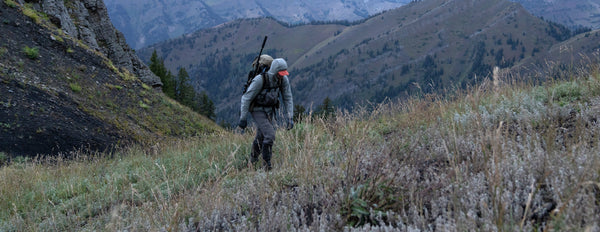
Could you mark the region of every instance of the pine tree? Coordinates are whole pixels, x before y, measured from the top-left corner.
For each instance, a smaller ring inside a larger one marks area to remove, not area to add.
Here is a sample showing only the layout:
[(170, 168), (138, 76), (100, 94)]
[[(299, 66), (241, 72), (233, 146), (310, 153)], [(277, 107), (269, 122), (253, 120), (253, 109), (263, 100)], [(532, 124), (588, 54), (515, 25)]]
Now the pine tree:
[(293, 120), (296, 122), (301, 121), (303, 119), (306, 110), (304, 106), (300, 105), (294, 105), (294, 111)]
[(158, 58), (156, 50), (154, 50), (151, 57), (149, 67), (152, 72), (160, 78), (163, 84), (162, 88), (164, 93), (171, 98), (175, 98), (175, 82), (173, 76), (170, 71), (167, 70), (162, 59)]
[(195, 100), (196, 104), (195, 104), (197, 109), (195, 111), (209, 118), (214, 120), (216, 118), (215, 109), (214, 103), (212, 101), (208, 96), (206, 92), (207, 91), (204, 91), (196, 95)]
[(175, 100), (181, 104), (188, 107), (197, 112), (215, 121), (216, 116), (214, 112), (215, 108), (214, 104), (205, 92), (198, 94), (190, 83), (190, 78), (189, 74), (185, 68), (180, 68), (178, 71), (177, 76), (173, 76), (172, 71), (167, 70), (164, 64), (164, 60), (159, 59), (156, 50), (152, 54), (150, 61), (149, 67), (152, 72), (160, 78), (163, 84), (162, 90), (165, 95)]
[(316, 110), (315, 115), (324, 117), (325, 119), (329, 118), (333, 116), (335, 116), (335, 107), (329, 97), (327, 97), (323, 100), (322, 104), (317, 107), (317, 112)]
[(196, 94), (193, 88), (189, 83), (190, 78), (188, 73), (185, 68), (180, 68), (178, 72), (177, 78), (176, 81), (176, 95), (175, 99), (185, 105), (190, 107), (193, 105), (195, 94)]
[[(165, 76), (160, 80), (163, 82), (163, 91), (165, 94), (166, 95), (173, 99), (177, 98), (176, 97), (176, 82), (174, 77), (171, 71), (166, 71), (166, 72)], [(164, 68), (164, 63), (163, 66)]]

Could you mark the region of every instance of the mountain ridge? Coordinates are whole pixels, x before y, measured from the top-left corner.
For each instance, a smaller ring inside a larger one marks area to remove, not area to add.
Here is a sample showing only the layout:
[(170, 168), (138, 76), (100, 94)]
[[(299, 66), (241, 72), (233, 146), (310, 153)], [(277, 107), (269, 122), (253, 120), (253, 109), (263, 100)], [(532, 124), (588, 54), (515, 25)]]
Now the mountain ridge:
[(112, 20), (118, 29), (124, 33), (130, 45), (134, 48), (139, 49), (148, 45), (198, 30), (208, 28), (237, 19), (243, 18), (272, 17), (291, 24), (306, 23), (313, 21), (339, 21), (343, 20), (352, 21), (359, 20), (380, 12), (398, 7), (410, 2), (409, 0), (371, 0), (367, 2), (360, 0), (315, 1), (309, 0), (291, 1), (243, 0), (213, 1), (198, 0), (190, 1), (170, 1), (168, 4), (158, 0), (130, 1), (105, 0)]
[(533, 14), (551, 21), (565, 25), (572, 28), (585, 27), (593, 29), (600, 29), (600, 3), (596, 1), (592, 0), (563, 1), (559, 0), (551, 1), (545, 0), (514, 0), (519, 2)]
[[(311, 0), (303, 0), (288, 2), (276, 2), (264, 0), (254, 0), (250, 1), (242, 0), (210, 1), (201, 0), (187, 1), (171, 1), (167, 4), (156, 0), (128, 1), (106, 0), (106, 4), (112, 20), (116, 27), (123, 32), (130, 46), (136, 49), (140, 49), (146, 46), (198, 30), (208, 28), (237, 19), (245, 18), (272, 17), (280, 21), (290, 24), (342, 21), (351, 22), (362, 20), (376, 14), (403, 6), (412, 2), (408, 0), (372, 0), (368, 1), (354, 0), (317, 1)], [(544, 0), (510, 0), (522, 4), (528, 11), (537, 16), (574, 28), (584, 27), (594, 29), (600, 29), (600, 5), (592, 0), (560, 0), (551, 2)]]
[(394, 10), (387, 11), (356, 24), (313, 24), (291, 25), (268, 18), (239, 20), (193, 33), (139, 50), (138, 54), (146, 61), (154, 49), (165, 61), (166, 66), (172, 70), (183, 67), (191, 73), (191, 77), (198, 90), (208, 90), (210, 98), (215, 100), (217, 116), (234, 123), (239, 99), (238, 87), (245, 77), (251, 60), (256, 54), (264, 35), (269, 37), (264, 53), (287, 59), (289, 63), (296, 103), (310, 109), (329, 96), (338, 106), (349, 107), (362, 101), (378, 102), (388, 98), (406, 96), (420, 91), (443, 90), (473, 84), (476, 80), (475, 75), (482, 77), (490, 75), (493, 67), (507, 68), (533, 56), (544, 56), (548, 49), (559, 42), (560, 35), (553, 35), (555, 25), (534, 16), (517, 3), (497, 0), (477, 1), (460, 0), (452, 1), (431, 1), (415, 2)]

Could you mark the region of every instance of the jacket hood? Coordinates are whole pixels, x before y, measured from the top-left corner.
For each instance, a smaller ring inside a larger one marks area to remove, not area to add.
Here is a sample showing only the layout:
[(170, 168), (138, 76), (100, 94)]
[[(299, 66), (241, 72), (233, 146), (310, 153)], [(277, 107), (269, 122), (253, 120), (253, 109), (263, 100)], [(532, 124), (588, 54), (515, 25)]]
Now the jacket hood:
[(281, 58), (277, 58), (276, 60), (275, 58), (271, 64), (271, 67), (269, 71), (268, 70), (268, 74), (272, 76), (278, 72), (283, 70), (287, 70), (288, 66), (285, 60)]

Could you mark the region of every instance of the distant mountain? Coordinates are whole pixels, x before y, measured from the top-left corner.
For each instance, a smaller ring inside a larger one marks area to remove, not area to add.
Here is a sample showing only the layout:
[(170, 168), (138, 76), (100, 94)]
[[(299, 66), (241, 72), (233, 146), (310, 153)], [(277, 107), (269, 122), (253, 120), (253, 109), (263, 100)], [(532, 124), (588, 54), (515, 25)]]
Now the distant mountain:
[[(219, 1), (197, 0), (174, 0), (170, 1), (154, 0), (138, 0), (132, 1), (104, 0), (112, 21), (116, 28), (124, 34), (130, 46), (136, 49), (198, 30), (211, 27), (237, 19), (263, 17), (267, 16), (286, 23), (296, 24), (317, 21), (336, 21), (341, 20), (354, 21), (363, 19), (386, 10), (393, 9), (408, 4), (412, 0), (330, 0), (326, 1), (312, 0), (279, 1), (259, 0), (225, 0)], [(521, 4), (534, 15), (549, 20), (566, 25), (572, 28), (583, 26), (594, 29), (600, 29), (600, 2), (593, 0), (511, 0)]]
[(289, 63), (296, 103), (312, 109), (328, 96), (337, 106), (350, 107), (357, 103), (366, 101), (379, 102), (387, 98), (396, 98), (419, 92), (443, 91), (473, 83), (489, 74), (494, 66), (509, 68), (523, 63), (533, 57), (542, 58), (550, 48), (561, 42), (569, 32), (560, 27), (533, 16), (519, 4), (503, 0), (429, 0), (412, 3), (397, 9), (388, 11), (355, 25), (329, 24), (289, 26), (271, 19), (238, 20), (138, 50), (141, 59), (148, 59), (155, 49), (174, 73), (179, 66), (186, 68), (198, 90), (206, 90), (216, 103), (217, 117), (235, 123), (241, 92), (241, 84), (245, 79), (252, 59), (256, 56), (264, 35), (270, 36), (265, 49), (267, 54), (286, 58)]
[(133, 143), (148, 144), (171, 137), (195, 134), (218, 130), (218, 126), (203, 116), (199, 115), (169, 99), (152, 85), (160, 86), (160, 82), (129, 48), (109, 21), (106, 9), (101, 1), (92, 0), (70, 1), (45, 1), (33, 3), (10, 1), (0, 1), (0, 13), (3, 21), (0, 25), (0, 101), (0, 155), (8, 157), (64, 154), (68, 156), (70, 152), (82, 150), (105, 150)]
[(396, 8), (410, 2), (410, 0), (330, 0), (326, 1), (318, 0), (275, 1), (267, 0), (223, 0), (219, 1), (197, 0), (139, 0), (133, 1), (105, 0), (111, 19), (117, 29), (123, 32), (129, 44), (136, 49), (198, 30), (214, 26), (240, 18), (273, 17), (281, 21), (294, 24), (315, 21), (331, 21), (344, 20), (353, 21), (362, 19), (385, 10)]
[(600, 1), (596, 0), (512, 0), (520, 3), (533, 14), (548, 20), (562, 24), (573, 28), (582, 26), (594, 29), (600, 29)]

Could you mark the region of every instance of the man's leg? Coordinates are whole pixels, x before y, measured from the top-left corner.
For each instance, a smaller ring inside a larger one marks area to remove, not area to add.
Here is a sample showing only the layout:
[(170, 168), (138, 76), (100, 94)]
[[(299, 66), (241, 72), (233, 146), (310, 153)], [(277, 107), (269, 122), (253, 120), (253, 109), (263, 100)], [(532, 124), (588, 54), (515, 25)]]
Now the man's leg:
[(255, 164), (258, 160), (259, 155), (261, 155), (262, 151), (262, 145), (263, 137), (262, 135), (258, 130), (257, 133), (252, 145), (251, 159), (251, 163)]
[(275, 131), (274, 127), (272, 123), (272, 117), (268, 113), (260, 111), (251, 112), (257, 126), (257, 133), (260, 133), (262, 136), (262, 156), (265, 162), (265, 166), (269, 171), (271, 168), (272, 147), (275, 139)]

